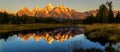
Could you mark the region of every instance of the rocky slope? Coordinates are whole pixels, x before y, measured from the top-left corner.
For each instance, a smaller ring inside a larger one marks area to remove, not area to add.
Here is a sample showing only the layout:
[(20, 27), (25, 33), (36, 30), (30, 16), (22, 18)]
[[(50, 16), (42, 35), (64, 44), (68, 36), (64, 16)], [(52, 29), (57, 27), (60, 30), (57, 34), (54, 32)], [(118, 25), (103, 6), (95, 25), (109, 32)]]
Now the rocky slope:
[[(15, 16), (17, 14), (20, 16), (24, 15), (33, 16), (46, 18), (49, 17), (56, 19), (85, 19), (86, 17), (91, 15), (96, 16), (96, 15), (98, 11), (99, 10), (94, 9), (96, 10), (91, 10), (84, 12), (79, 12), (73, 9), (71, 9), (67, 7), (63, 6), (65, 5), (54, 6), (50, 3), (46, 5), (46, 6), (42, 8), (36, 7), (38, 6), (34, 7), (31, 11), (28, 7), (25, 7), (21, 9), (17, 12), (16, 12)], [(117, 14), (117, 10), (113, 10), (114, 14), (115, 17)], [(0, 10), (1, 12), (5, 12), (5, 10)], [(9, 13), (10, 13), (10, 12), (9, 11)]]
[(17, 13), (19, 16), (26, 15), (31, 16), (44, 17), (48, 17), (57, 18), (70, 19), (84, 19), (87, 15), (87, 14), (79, 12), (73, 9), (68, 8), (63, 5), (57, 6), (54, 7), (50, 2), (49, 4), (48, 4), (43, 8), (41, 9), (38, 7), (33, 8), (33, 10), (30, 10), (26, 7), (25, 7), (17, 12)]

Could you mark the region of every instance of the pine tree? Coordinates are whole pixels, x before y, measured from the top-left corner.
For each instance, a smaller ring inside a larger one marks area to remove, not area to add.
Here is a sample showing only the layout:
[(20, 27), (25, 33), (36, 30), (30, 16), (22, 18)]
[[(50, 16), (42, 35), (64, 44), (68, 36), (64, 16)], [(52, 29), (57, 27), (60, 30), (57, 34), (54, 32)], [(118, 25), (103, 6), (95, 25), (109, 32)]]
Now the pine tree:
[(119, 23), (120, 23), (120, 12), (118, 10), (118, 13), (115, 19), (116, 22)]
[(7, 12), (4, 12), (3, 15), (4, 16), (3, 19), (4, 20), (3, 23), (8, 24), (9, 22), (9, 16)]
[(114, 21), (114, 16), (112, 6), (113, 8), (112, 3), (112, 1), (108, 2), (107, 0), (106, 5), (108, 6), (109, 12), (109, 16), (108, 17), (109, 23), (113, 23)]
[(101, 5), (100, 6), (96, 17), (96, 21), (99, 23), (107, 23), (108, 21), (108, 9), (105, 4), (103, 4)]
[(94, 18), (92, 14), (91, 16), (89, 16), (85, 19), (83, 21), (84, 23), (91, 24), (95, 23), (95, 16)]
[(0, 24), (2, 24), (4, 20), (3, 12), (2, 14), (0, 11)]

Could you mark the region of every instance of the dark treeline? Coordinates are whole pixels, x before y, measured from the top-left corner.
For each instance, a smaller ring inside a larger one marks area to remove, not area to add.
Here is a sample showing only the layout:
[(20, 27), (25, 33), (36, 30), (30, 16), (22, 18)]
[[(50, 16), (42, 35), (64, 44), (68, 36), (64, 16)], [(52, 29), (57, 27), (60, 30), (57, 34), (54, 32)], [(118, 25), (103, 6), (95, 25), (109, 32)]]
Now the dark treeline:
[(107, 0), (106, 4), (104, 4), (100, 5), (99, 10), (98, 8), (98, 12), (96, 16), (91, 15), (91, 16), (86, 17), (86, 19), (78, 20), (72, 20), (68, 19), (64, 20), (54, 19), (51, 17), (42, 18), (42, 17), (29, 16), (25, 15), (20, 16), (11, 14), (7, 14), (7, 12), (2, 13), (1, 11), (0, 14), (0, 24), (24, 24), (39, 23), (50, 23), (57, 24), (55, 23), (68, 24), (80, 24), (81, 23), (85, 24), (100, 23), (120, 23), (120, 14), (119, 10), (116, 16), (114, 16), (112, 6), (113, 8), (112, 3), (112, 1), (108, 2)]
[(112, 5), (112, 1), (108, 2), (107, 0), (106, 4), (103, 4), (99, 6), (99, 9), (97, 15), (95, 16), (92, 15), (87, 17), (87, 18), (83, 20), (83, 23), (89, 23), (87, 24), (94, 23), (120, 23), (120, 14), (119, 10), (116, 16), (114, 16), (114, 15), (112, 7), (114, 7)]
[(57, 24), (57, 23), (64, 24), (76, 24), (81, 23), (82, 20), (77, 20), (63, 19), (64, 20), (58, 19), (54, 19), (51, 17), (40, 17), (30, 16), (24, 15), (20, 16), (11, 14), (7, 14), (5, 11), (4, 13), (0, 13), (0, 24), (26, 24), (39, 23), (44, 23)]
[(25, 24), (38, 23), (54, 23), (58, 22), (58, 21), (51, 18), (50, 17), (44, 18), (38, 17), (40, 18), (37, 17), (24, 15), (20, 16), (16, 15), (8, 14), (5, 12), (4, 13), (0, 13), (0, 24)]

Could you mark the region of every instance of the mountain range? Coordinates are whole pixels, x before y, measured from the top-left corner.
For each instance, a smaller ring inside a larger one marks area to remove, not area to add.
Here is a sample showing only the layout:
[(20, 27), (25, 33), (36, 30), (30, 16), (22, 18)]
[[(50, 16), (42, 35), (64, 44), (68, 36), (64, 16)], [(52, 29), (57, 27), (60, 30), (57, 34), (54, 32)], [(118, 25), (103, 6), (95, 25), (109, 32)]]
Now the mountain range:
[[(32, 9), (34, 10), (29, 10), (29, 8), (25, 6), (25, 7), (16, 12), (15, 14), (18, 14), (19, 16), (26, 15), (31, 16), (42, 17), (46, 18), (47, 17), (57, 18), (70, 19), (85, 19), (86, 17), (91, 15), (96, 16), (98, 10), (92, 10), (84, 12), (79, 12), (73, 9), (71, 9), (67, 7), (63, 6), (65, 5), (54, 6), (50, 3), (48, 4), (43, 8), (40, 8), (36, 6), (36, 7)], [(116, 10), (113, 11), (114, 13), (115, 16), (117, 13), (117, 11)], [(5, 10), (0, 10), (1, 11), (3, 12)], [(10, 12), (9, 11), (9, 13), (10, 13)]]

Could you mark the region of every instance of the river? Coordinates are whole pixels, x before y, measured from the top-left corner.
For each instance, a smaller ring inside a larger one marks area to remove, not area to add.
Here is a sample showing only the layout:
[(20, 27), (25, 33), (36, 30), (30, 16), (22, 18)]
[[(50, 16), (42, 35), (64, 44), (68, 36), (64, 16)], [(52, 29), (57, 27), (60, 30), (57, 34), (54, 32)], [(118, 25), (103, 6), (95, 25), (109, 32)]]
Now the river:
[(83, 27), (69, 26), (71, 27), (62, 27), (47, 29), (32, 30), (30, 31), (22, 31), (15, 33), (17, 32), (13, 33), (15, 32), (10, 32), (6, 34), (1, 34), (0, 37), (0, 51), (3, 52), (91, 52), (93, 51), (100, 52), (115, 51), (119, 49), (118, 46), (120, 46), (120, 43), (113, 44), (111, 45), (108, 43), (107, 43), (104, 45), (103, 45), (98, 41), (94, 42), (96, 41), (92, 41), (87, 38), (84, 33), (85, 32)]

